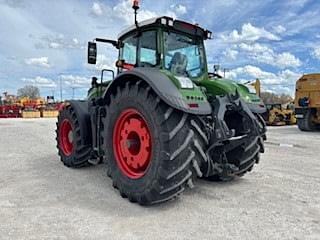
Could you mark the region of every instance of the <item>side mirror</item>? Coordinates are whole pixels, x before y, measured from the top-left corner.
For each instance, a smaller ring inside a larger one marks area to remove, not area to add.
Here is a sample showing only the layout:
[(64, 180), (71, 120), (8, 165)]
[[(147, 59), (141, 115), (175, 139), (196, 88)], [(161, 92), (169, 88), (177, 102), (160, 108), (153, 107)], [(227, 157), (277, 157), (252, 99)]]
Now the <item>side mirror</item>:
[(97, 46), (95, 42), (88, 42), (88, 63), (91, 64), (96, 64), (97, 54)]

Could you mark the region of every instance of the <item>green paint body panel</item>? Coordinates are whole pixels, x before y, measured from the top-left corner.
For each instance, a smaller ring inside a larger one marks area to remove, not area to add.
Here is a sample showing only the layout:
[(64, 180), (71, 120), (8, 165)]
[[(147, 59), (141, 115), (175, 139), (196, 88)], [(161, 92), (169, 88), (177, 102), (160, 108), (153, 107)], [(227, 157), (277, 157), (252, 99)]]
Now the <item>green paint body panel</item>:
[(91, 99), (95, 98), (102, 97), (107, 88), (108, 87), (102, 86), (98, 86), (100, 87), (92, 88), (91, 88), (88, 90), (87, 99)]
[[(159, 70), (164, 74), (170, 79), (181, 93), (187, 103), (192, 103), (203, 102), (207, 101), (207, 96), (213, 96), (224, 95), (230, 93), (234, 94), (237, 89), (242, 99), (246, 101), (244, 102), (260, 104), (261, 100), (256, 94), (250, 93), (249, 89), (244, 85), (228, 79), (220, 78), (205, 78), (191, 79), (194, 83), (194, 89), (185, 89), (181, 87), (178, 81), (173, 74), (166, 70)], [(106, 86), (101, 86), (89, 89), (87, 98), (90, 99), (100, 97), (102, 97), (107, 88)], [(201, 90), (201, 86), (206, 89), (206, 94)]]
[(232, 80), (223, 78), (213, 78), (209, 79), (209, 78), (199, 82), (199, 85), (205, 87), (207, 91), (207, 94), (211, 96), (224, 95), (230, 93), (234, 94), (237, 90), (241, 97), (245, 102), (252, 103), (260, 103), (261, 99), (255, 94), (250, 92), (247, 86), (244, 85), (236, 82)]
[(159, 70), (168, 77), (174, 84), (180, 92), (188, 104), (190, 103), (205, 102), (207, 101), (207, 97), (197, 84), (194, 84), (194, 87), (191, 89), (181, 88), (179, 81), (176, 78), (170, 71), (164, 70)]

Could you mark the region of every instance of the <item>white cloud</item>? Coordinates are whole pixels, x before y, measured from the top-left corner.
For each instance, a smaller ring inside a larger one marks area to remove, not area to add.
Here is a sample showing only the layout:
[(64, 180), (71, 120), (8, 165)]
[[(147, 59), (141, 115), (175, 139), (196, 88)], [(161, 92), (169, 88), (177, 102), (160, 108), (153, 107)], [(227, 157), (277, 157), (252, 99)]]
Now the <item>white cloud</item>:
[(38, 76), (34, 78), (22, 78), (21, 80), (26, 83), (40, 87), (47, 88), (56, 88), (57, 86), (55, 82), (51, 79)]
[(116, 68), (115, 64), (116, 60), (116, 56), (113, 57), (108, 55), (107, 57), (105, 54), (98, 54), (97, 57), (97, 61), (95, 65), (85, 64), (85, 67), (89, 70), (97, 71), (96, 72), (96, 74), (100, 75), (102, 69), (109, 69), (115, 71), (116, 71)]
[[(134, 24), (133, 18), (132, 1), (130, 0), (124, 0), (126, 1), (122, 1), (115, 6), (113, 8), (113, 12), (114, 16), (123, 19), (128, 24), (126, 25), (130, 25)], [(172, 11), (160, 12), (155, 12), (147, 10), (141, 9), (139, 11), (138, 17), (138, 21), (142, 21), (148, 19), (165, 15), (174, 18), (176, 18), (176, 13)]]
[(239, 48), (246, 51), (255, 53), (259, 54), (263, 52), (268, 52), (272, 51), (273, 53), (272, 49), (271, 49), (264, 45), (257, 43), (251, 44), (241, 43), (240, 45), (239, 43)]
[(73, 38), (72, 40), (74, 44), (77, 44), (75, 45), (79, 44), (79, 40), (77, 38)]
[(276, 33), (280, 34), (285, 32), (286, 30), (286, 28), (284, 26), (280, 25), (277, 26), (273, 28)]
[(176, 5), (174, 4), (170, 6), (171, 9), (179, 15), (183, 15), (187, 13), (187, 9), (186, 6), (180, 4)]
[(97, 16), (101, 16), (103, 14), (103, 10), (101, 5), (99, 4), (101, 3), (95, 2), (94, 2), (91, 8), (91, 12), (95, 15)]
[(317, 48), (314, 48), (313, 52), (311, 54), (314, 58), (320, 60), (320, 47), (315, 47)]
[(38, 58), (33, 58), (25, 59), (25, 63), (29, 65), (37, 66), (41, 67), (50, 68), (51, 66), (49, 62), (48, 57), (40, 57)]
[(236, 60), (237, 57), (239, 52), (236, 50), (232, 49), (228, 49), (223, 52), (223, 53), (228, 59), (232, 60)]
[(115, 60), (110, 58), (103, 54), (98, 54), (97, 57), (97, 64), (95, 66), (97, 70), (108, 69), (114, 69), (115, 67)]
[(242, 42), (252, 42), (256, 41), (260, 39), (265, 39), (278, 41), (280, 38), (272, 33), (268, 31), (263, 28), (259, 28), (254, 26), (250, 23), (247, 23), (242, 26), (242, 28), (241, 32), (236, 31), (238, 30), (233, 30), (230, 34), (226, 35), (223, 35), (222, 38), (226, 41), (239, 43)]
[(42, 38), (43, 40), (43, 41), (47, 42), (49, 48), (54, 49), (85, 49), (86, 47), (84, 43), (85, 42), (79, 42), (81, 41), (77, 38), (67, 38), (62, 35), (57, 35), (59, 36), (47, 36)]
[(70, 74), (71, 75), (61, 75), (61, 78), (65, 85), (66, 85), (73, 88), (88, 88), (90, 84), (90, 78), (89, 78), (82, 76), (78, 76)]
[(262, 70), (258, 67), (250, 65), (245, 65), (247, 66), (237, 68), (230, 71), (231, 75), (232, 73), (236, 78), (240, 76), (244, 76), (255, 79), (256, 78), (258, 78), (262, 80), (269, 79), (267, 80), (272, 80), (276, 78), (276, 76), (274, 73), (268, 72)]
[(61, 48), (61, 44), (60, 43), (52, 42), (50, 43), (49, 44), (49, 48), (51, 48), (56, 49)]
[(299, 58), (296, 57), (292, 54), (288, 52), (278, 53), (274, 52), (274, 50), (265, 45), (264, 45), (257, 43), (251, 44), (241, 43), (240, 45), (239, 43), (239, 48), (244, 51), (245, 51), (245, 53), (249, 58), (261, 63), (269, 64), (270, 65), (284, 69), (284, 68), (291, 67), (298, 67), (302, 64)]
[(262, 91), (270, 91), (280, 93), (286, 93), (292, 95), (294, 94), (294, 90), (295, 82), (301, 77), (301, 73), (295, 72), (288, 69), (283, 70), (277, 73), (267, 72), (256, 66), (246, 65), (246, 66), (237, 68), (230, 71), (227, 75), (227, 77), (231, 77), (234, 79), (242, 80), (242, 82), (253, 81), (257, 78), (261, 79), (262, 87)]
[(276, 54), (275, 62), (275, 66), (279, 66), (280, 68), (291, 67), (297, 67), (301, 66), (302, 63), (301, 63), (300, 59), (296, 57), (292, 54), (288, 52), (283, 52), (285, 53), (281, 53), (277, 55)]

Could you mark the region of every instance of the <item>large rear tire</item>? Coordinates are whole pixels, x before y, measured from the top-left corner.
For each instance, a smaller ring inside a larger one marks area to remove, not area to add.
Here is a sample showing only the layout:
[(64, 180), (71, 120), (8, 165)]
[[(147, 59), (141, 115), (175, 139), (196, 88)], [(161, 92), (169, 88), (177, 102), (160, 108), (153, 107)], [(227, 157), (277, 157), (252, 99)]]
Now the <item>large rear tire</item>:
[(118, 189), (122, 197), (126, 197), (132, 202), (137, 202), (142, 205), (148, 205), (167, 201), (173, 199), (181, 193), (188, 187), (193, 187), (193, 179), (202, 176), (200, 169), (201, 162), (203, 161), (202, 154), (205, 156), (202, 149), (202, 144), (207, 139), (198, 132), (195, 117), (172, 108), (166, 104), (154, 93), (150, 87), (141, 82), (133, 83), (128, 83), (121, 88), (119, 86), (116, 93), (111, 96), (110, 104), (107, 106), (106, 117), (104, 120), (105, 129), (103, 134), (107, 163), (107, 173), (112, 179), (114, 187)]
[(312, 113), (311, 109), (308, 109), (306, 113), (302, 119), (297, 119), (297, 123), (298, 127), (301, 131), (313, 131), (317, 130), (317, 128), (316, 124), (312, 122)]
[(56, 133), (56, 137), (58, 152), (61, 160), (66, 166), (74, 168), (79, 168), (84, 166), (89, 165), (88, 160), (90, 159), (91, 147), (90, 145), (82, 145), (82, 138), (80, 129), (79, 120), (77, 116), (75, 111), (71, 105), (68, 105), (60, 111), (56, 125), (57, 126)]

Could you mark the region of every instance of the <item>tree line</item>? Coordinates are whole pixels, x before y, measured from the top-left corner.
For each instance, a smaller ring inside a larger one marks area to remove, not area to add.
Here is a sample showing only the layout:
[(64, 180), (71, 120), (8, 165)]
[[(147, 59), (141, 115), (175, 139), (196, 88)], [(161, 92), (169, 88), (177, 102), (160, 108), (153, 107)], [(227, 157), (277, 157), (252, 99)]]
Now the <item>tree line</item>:
[(268, 92), (262, 92), (261, 95), (261, 99), (262, 99), (264, 103), (269, 104), (277, 103), (284, 104), (291, 102), (294, 100), (290, 95), (286, 94), (279, 94)]

